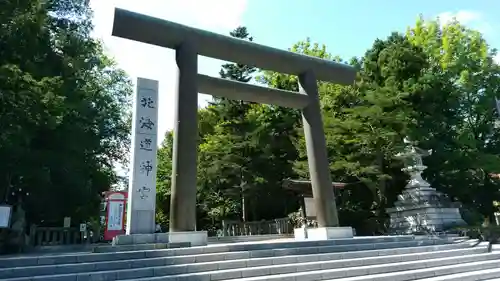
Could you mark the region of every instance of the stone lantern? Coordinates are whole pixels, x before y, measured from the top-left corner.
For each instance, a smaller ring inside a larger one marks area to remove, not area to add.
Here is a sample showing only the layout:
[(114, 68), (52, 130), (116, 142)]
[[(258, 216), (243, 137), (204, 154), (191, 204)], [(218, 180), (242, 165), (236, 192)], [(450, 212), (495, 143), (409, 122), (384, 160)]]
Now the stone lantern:
[(427, 168), (423, 163), (422, 158), (432, 154), (432, 150), (424, 150), (416, 147), (416, 143), (405, 138), (405, 148), (403, 152), (397, 154), (396, 157), (402, 160), (405, 166), (402, 170), (410, 175), (410, 179), (404, 190), (395, 203), (393, 208), (389, 208), (386, 210), (390, 217), (390, 222), (389, 231), (393, 233), (402, 234), (428, 233), (444, 231), (453, 227), (466, 225), (459, 212), (460, 203), (451, 201), (445, 194), (439, 192), (428, 183), (422, 176), (423, 171)]

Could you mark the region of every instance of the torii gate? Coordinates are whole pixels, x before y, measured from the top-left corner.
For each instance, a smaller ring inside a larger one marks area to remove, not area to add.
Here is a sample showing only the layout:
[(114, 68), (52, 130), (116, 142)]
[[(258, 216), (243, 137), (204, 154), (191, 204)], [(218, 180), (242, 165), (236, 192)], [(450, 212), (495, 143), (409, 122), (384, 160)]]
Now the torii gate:
[[(332, 227), (339, 226), (331, 180), (318, 93), (317, 80), (321, 80), (349, 86), (354, 82), (356, 72), (353, 67), (343, 64), (278, 49), (182, 25), (168, 21), (117, 8), (115, 11), (112, 35), (123, 38), (159, 46), (176, 50), (176, 62), (178, 67), (172, 167), (171, 205), (170, 214), (170, 232), (187, 232), (195, 230), (196, 220), (197, 132), (198, 92), (229, 98), (301, 109), (302, 113), (311, 183), (317, 211), (317, 220), (320, 227)], [(300, 92), (294, 92), (257, 86), (198, 74), (198, 55), (254, 66), (262, 69), (295, 75), (299, 77)]]

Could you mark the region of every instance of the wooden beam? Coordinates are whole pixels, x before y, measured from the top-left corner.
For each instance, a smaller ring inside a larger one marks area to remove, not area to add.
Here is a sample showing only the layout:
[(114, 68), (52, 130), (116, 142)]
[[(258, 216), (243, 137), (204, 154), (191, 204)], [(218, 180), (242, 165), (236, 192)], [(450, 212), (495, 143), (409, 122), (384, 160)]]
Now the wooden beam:
[(303, 73), (310, 70), (314, 72), (317, 79), (344, 85), (352, 85), (356, 76), (356, 70), (349, 65), (270, 47), (239, 39), (186, 26), (165, 20), (145, 15), (122, 9), (115, 8), (114, 20), (112, 34), (114, 36), (168, 48), (175, 49), (187, 40), (195, 44), (199, 55), (205, 56), (252, 66), (267, 70), (296, 75)]
[(309, 96), (295, 92), (263, 87), (245, 83), (198, 74), (198, 92), (215, 96), (223, 97), (235, 100), (240, 100), (265, 104), (271, 104), (286, 107), (301, 109), (307, 105), (309, 101)]

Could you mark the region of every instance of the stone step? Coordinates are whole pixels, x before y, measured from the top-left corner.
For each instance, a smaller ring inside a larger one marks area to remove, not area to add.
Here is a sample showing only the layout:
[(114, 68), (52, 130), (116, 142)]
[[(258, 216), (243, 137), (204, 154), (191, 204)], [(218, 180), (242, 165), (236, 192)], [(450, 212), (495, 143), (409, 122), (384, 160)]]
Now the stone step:
[(250, 235), (232, 236), (212, 237), (208, 237), (208, 242), (209, 244), (218, 243), (230, 243), (247, 242), (251, 242), (275, 240), (282, 239), (293, 238), (294, 234), (265, 234), (263, 235)]
[(110, 261), (140, 259), (159, 257), (173, 257), (212, 254), (218, 255), (229, 252), (246, 252), (240, 254), (242, 258), (294, 254), (298, 251), (314, 254), (318, 253), (318, 249), (323, 249), (327, 250), (331, 246), (337, 246), (336, 251), (345, 251), (358, 249), (363, 250), (374, 249), (374, 244), (381, 244), (385, 243), (397, 247), (397, 242), (403, 243), (407, 242), (420, 243), (424, 245), (451, 243), (452, 240), (428, 237), (398, 236), (391, 236), (387, 237), (376, 237), (349, 239), (343, 239), (316, 241), (297, 241), (270, 243), (254, 243), (220, 244), (212, 246), (184, 248), (142, 251), (114, 252), (106, 253), (70, 254), (46, 256), (34, 256), (10, 258), (0, 258), (0, 268), (23, 267), (41, 265), (53, 265)]
[[(479, 261), (473, 262), (431, 267), (411, 270), (377, 274), (362, 276), (351, 277), (331, 279), (321, 279), (319, 280), (338, 281), (413, 281), (428, 280), (426, 278), (444, 278), (451, 275), (460, 276), (460, 274), (473, 273), (485, 273), (484, 278), (489, 278), (490, 274), (497, 274), (500, 270), (500, 260), (491, 259), (493, 260)], [(469, 279), (453, 279), (457, 281), (465, 281)], [(296, 281), (305, 281), (306, 279), (297, 278)], [(434, 279), (437, 280), (449, 280), (447, 279)], [(483, 279), (471, 279), (474, 280), (485, 280)], [(158, 280), (150, 278), (151, 281)], [(239, 279), (242, 281), (245, 279)]]
[[(143, 244), (121, 245), (105, 245), (93, 247), (92, 252), (97, 253), (115, 252), (122, 251), (131, 251), (148, 250), (161, 249), (172, 248), (189, 247), (191, 246), (189, 242), (183, 243), (155, 243)], [(258, 242), (281, 239), (289, 239), (293, 238), (293, 235), (287, 234), (273, 234), (269, 235), (259, 235), (237, 236), (213, 237), (208, 237), (208, 244), (218, 244), (243, 242)]]
[[(481, 261), (486, 262), (493, 260), (499, 264), (500, 253), (482, 253), (459, 256), (453, 256), (425, 259), (426, 258), (410, 261), (399, 261), (398, 256), (394, 256), (394, 261), (388, 261), (387, 257), (381, 259), (379, 264), (362, 265), (365, 260), (362, 262), (355, 259), (327, 262), (321, 264), (319, 269), (317, 264), (297, 264), (285, 271), (283, 266), (268, 266), (249, 268), (234, 270), (225, 270), (211, 271), (196, 273), (148, 277), (144, 277), (133, 279), (128, 276), (119, 277), (119, 273), (116, 280), (145, 281), (185, 281), (192, 280), (207, 281), (226, 280), (255, 281), (268, 280), (277, 281), (294, 280), (298, 281), (307, 280), (326, 280), (335, 278), (354, 277), (360, 277), (375, 274), (408, 271), (416, 269), (424, 269), (432, 267), (462, 264)], [(336, 265), (333, 269), (324, 267)], [(90, 279), (93, 280), (103, 280), (101, 275), (99, 279)], [(109, 280), (106, 275), (105, 280)], [(160, 273), (159, 269), (156, 273)]]
[[(145, 267), (117, 270), (110, 270), (78, 273), (74, 274), (63, 274), (41, 275), (33, 279), (33, 277), (23, 277), (7, 279), (13, 281), (42, 280), (75, 280), (123, 280), (137, 278), (147, 278), (141, 280), (152, 280), (158, 278), (158, 280), (175, 280), (179, 279), (188, 280), (222, 280), (234, 278), (251, 277), (258, 277), (265, 274), (269, 277), (284, 276), (301, 272), (307, 273), (311, 271), (320, 269), (325, 270), (343, 271), (354, 264), (358, 266), (363, 264), (380, 265), (392, 262), (400, 262), (414, 260), (416, 259), (425, 264), (426, 259), (433, 259), (442, 258), (446, 259), (452, 257), (452, 261), (444, 261), (454, 263), (460, 262), (462, 257), (469, 257), (468, 260), (486, 259), (478, 253), (486, 253), (486, 245), (481, 245), (480, 247), (429, 252), (417, 253), (410, 253), (401, 255), (397, 254), (382, 256), (377, 256), (358, 258), (348, 258), (337, 260), (322, 260), (311, 262), (301, 262), (290, 260), (295, 263), (273, 265), (273, 264), (256, 261), (252, 259), (233, 264), (239, 268), (224, 269), (224, 263), (216, 262), (200, 264), (196, 264), (165, 266)], [(352, 268), (346, 270), (352, 270)]]
[[(384, 249), (382, 250), (365, 250), (351, 251), (343, 246), (331, 246), (314, 249), (323, 253), (319, 254), (300, 254), (302, 250), (308, 250), (308, 248), (297, 248), (297, 255), (276, 256), (260, 258), (252, 258), (247, 255), (242, 256), (238, 252), (197, 256), (165, 257), (145, 259), (125, 260), (73, 264), (34, 266), (0, 269), (0, 278), (11, 278), (59, 274), (71, 274), (95, 272), (114, 270), (134, 269), (147, 271), (147, 267), (156, 267), (167, 266), (163, 271), (168, 269), (173, 273), (199, 272), (204, 270), (227, 269), (268, 265), (281, 265), (297, 263), (314, 262), (348, 259), (386, 256), (403, 254), (422, 253), (428, 253), (434, 251), (442, 251), (446, 257), (446, 250), (456, 251), (451, 253), (458, 254), (463, 249), (462, 253), (478, 253), (486, 251), (486, 243), (480, 244), (481, 247), (469, 248), (477, 242), (446, 244), (431, 246), (422, 246), (422, 242), (429, 243), (440, 241), (410, 241), (406, 242), (394, 242), (390, 245), (383, 243), (374, 244), (373, 248)], [(354, 250), (357, 245), (348, 245)], [(340, 252), (334, 250), (346, 250), (349, 252)], [(399, 246), (398, 248), (390, 246)]]
[(118, 252), (141, 251), (153, 250), (164, 249), (169, 249), (189, 247), (192, 245), (188, 242), (184, 243), (161, 243), (147, 244), (125, 245), (113, 246), (109, 245), (103, 246), (97, 246), (92, 249), (92, 253), (103, 253)]
[(493, 269), (489, 269), (479, 270), (468, 272), (459, 273), (427, 278), (415, 280), (417, 281), (447, 281), (451, 280), (468, 281), (500, 281), (500, 268), (495, 268)]
[[(114, 245), (116, 246), (107, 245), (97, 246), (92, 249), (92, 253), (102, 253), (119, 252), (142, 251), (164, 249), (181, 248), (190, 247), (190, 243), (153, 243), (149, 244), (145, 244), (125, 245)], [(447, 239), (452, 241), (456, 241), (467, 240), (463, 237), (451, 236), (447, 237), (441, 236), (430, 237), (436, 239)], [(262, 242), (263, 238), (257, 239), (255, 239), (251, 241), (246, 241), (242, 243), (248, 242), (258, 244), (254, 242)], [(423, 238), (418, 236), (412, 240), (420, 240)], [(217, 242), (217, 244), (223, 244), (222, 240)], [(244, 239), (242, 238), (238, 239), (233, 239), (236, 241)]]

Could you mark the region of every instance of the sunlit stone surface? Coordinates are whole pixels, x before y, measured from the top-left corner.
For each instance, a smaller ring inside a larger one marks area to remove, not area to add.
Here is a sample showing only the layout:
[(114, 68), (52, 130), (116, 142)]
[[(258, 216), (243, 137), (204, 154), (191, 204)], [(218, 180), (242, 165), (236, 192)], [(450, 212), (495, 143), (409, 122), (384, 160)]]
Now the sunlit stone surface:
[(423, 165), (422, 157), (430, 155), (432, 151), (423, 150), (415, 146), (410, 140), (405, 139), (406, 146), (405, 151), (395, 156), (404, 160), (406, 165), (402, 170), (410, 175), (410, 179), (403, 192), (398, 198), (393, 208), (388, 208), (387, 212), (390, 216), (390, 225), (389, 229), (391, 233), (406, 234), (424, 232), (443, 231), (458, 226), (462, 226), (466, 224), (462, 218), (459, 209), (461, 204), (457, 202), (453, 202), (444, 194), (431, 187), (429, 183), (423, 179), (421, 174), (427, 167)]

